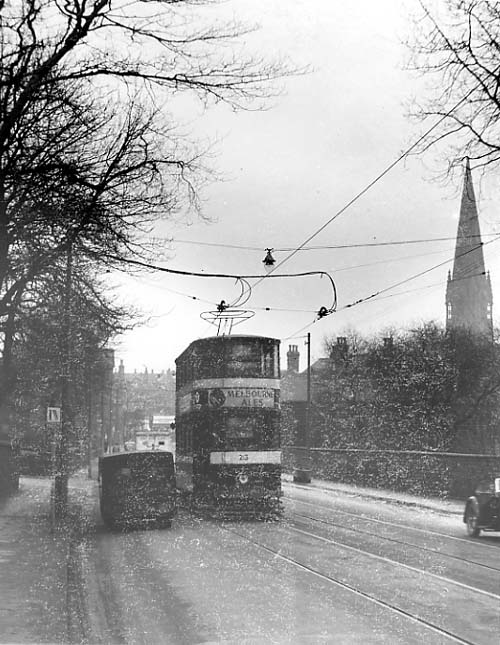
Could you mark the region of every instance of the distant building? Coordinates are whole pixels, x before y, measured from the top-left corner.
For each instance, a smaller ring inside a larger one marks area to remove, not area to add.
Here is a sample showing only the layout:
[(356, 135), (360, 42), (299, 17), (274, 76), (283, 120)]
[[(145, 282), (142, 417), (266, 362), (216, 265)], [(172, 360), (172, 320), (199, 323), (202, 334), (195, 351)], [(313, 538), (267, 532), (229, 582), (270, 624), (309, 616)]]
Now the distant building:
[(153, 416), (175, 414), (175, 371), (169, 369), (161, 372), (150, 371), (146, 368), (143, 372), (127, 373), (122, 360), (115, 375), (113, 398), (114, 424), (114, 444), (121, 444), (134, 438), (135, 431), (150, 427)]
[[(284, 444), (304, 445), (305, 439), (307, 416), (307, 387), (308, 375), (307, 370), (299, 371), (300, 354), (297, 345), (290, 345), (287, 354), (287, 369), (281, 371), (281, 389), (283, 440)], [(327, 376), (330, 364), (330, 360), (326, 358), (320, 358), (311, 365), (310, 374), (312, 394), (312, 408), (310, 416), (312, 422), (315, 416), (315, 401), (318, 383), (328, 380)]]
[(461, 330), (484, 335), (492, 336), (493, 332), (492, 321), (492, 292), (489, 272), (486, 273), (477, 209), (469, 161), (467, 158), (465, 169), (464, 181), (458, 227), (453, 272), (448, 274), (448, 278), (446, 294), (446, 330)]

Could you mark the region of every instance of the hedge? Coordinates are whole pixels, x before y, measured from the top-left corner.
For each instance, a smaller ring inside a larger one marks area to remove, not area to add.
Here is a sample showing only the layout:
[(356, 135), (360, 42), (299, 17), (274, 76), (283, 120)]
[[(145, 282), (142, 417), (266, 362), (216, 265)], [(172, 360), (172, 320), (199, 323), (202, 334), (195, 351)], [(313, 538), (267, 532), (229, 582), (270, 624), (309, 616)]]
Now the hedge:
[[(340, 482), (365, 487), (390, 490), (424, 496), (462, 499), (470, 495), (476, 483), (481, 479), (500, 475), (500, 456), (475, 454), (413, 451), (312, 448), (309, 452), (312, 476), (334, 482)], [(301, 463), (306, 449), (302, 447), (288, 446), (283, 449), (283, 469), (290, 472)]]

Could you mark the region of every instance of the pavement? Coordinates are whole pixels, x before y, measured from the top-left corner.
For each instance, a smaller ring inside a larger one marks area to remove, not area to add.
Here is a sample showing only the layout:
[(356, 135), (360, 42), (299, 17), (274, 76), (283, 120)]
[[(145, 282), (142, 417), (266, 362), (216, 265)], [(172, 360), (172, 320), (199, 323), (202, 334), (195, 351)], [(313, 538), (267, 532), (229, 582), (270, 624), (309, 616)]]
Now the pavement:
[[(71, 476), (69, 484), (69, 505), (72, 510), (69, 520), (64, 525), (54, 526), (51, 511), (51, 479), (21, 477), (19, 492), (0, 502), (0, 644), (14, 645), (51, 643), (58, 644), (82, 643), (79, 619), (81, 606), (78, 581), (79, 567), (77, 552), (78, 537), (85, 529), (85, 523), (90, 521), (97, 497), (96, 482), (88, 479), (86, 471)], [(294, 483), (292, 475), (284, 474), (283, 479), (289, 487), (313, 488), (337, 495), (352, 495), (395, 504), (425, 508), (441, 513), (458, 514), (463, 513), (463, 502), (426, 498), (391, 491), (362, 488), (314, 479), (308, 484)]]
[(82, 473), (70, 479), (69, 494), (69, 504), (73, 511), (65, 524), (53, 526), (51, 496), (52, 480), (47, 478), (35, 478), (21, 477), (19, 491), (6, 499), (0, 500), (0, 643), (10, 645), (51, 643), (56, 644), (81, 642), (75, 622), (78, 611), (72, 609), (78, 602), (78, 585), (75, 576), (78, 564), (74, 557), (75, 540), (85, 518), (78, 517), (73, 510), (85, 507), (85, 500), (92, 500), (95, 496), (96, 483), (85, 478)]
[(320, 490), (337, 494), (350, 495), (394, 504), (431, 510), (439, 513), (463, 515), (464, 506), (464, 500), (454, 500), (434, 498), (417, 496), (405, 493), (382, 489), (376, 489), (360, 487), (336, 482), (332, 482), (313, 478), (311, 482), (307, 484), (295, 483), (291, 474), (283, 474), (283, 481), (294, 487), (306, 489), (311, 487)]

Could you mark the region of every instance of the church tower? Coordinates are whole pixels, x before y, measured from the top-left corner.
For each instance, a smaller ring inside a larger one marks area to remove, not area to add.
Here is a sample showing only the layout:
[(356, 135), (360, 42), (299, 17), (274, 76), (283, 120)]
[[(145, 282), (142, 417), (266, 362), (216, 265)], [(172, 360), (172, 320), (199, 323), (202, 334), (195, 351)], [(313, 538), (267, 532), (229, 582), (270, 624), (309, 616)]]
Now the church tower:
[(487, 336), (492, 337), (492, 292), (489, 272), (486, 274), (478, 216), (469, 161), (467, 157), (465, 169), (464, 181), (458, 227), (453, 272), (448, 274), (446, 297), (446, 330), (460, 329)]

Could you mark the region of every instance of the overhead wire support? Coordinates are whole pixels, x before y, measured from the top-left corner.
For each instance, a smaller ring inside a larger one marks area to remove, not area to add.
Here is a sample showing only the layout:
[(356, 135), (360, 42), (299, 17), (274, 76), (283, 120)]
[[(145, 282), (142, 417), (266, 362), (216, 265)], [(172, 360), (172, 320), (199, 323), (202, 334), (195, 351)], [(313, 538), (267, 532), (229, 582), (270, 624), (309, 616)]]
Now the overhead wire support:
[[(295, 248), (281, 261), (269, 267), (267, 275), (253, 275), (241, 276), (233, 274), (211, 273), (205, 273), (168, 269), (141, 261), (121, 258), (110, 254), (106, 255), (108, 258), (137, 266), (179, 275), (200, 277), (231, 278), (239, 281), (244, 280), (256, 279), (258, 281), (253, 285), (247, 284), (238, 298), (228, 306), (233, 307), (248, 293), (250, 298), (251, 291), (265, 280), (272, 277), (297, 277), (307, 275), (327, 275), (332, 285), (334, 296), (332, 305), (329, 309), (323, 306), (318, 310), (316, 319), (303, 328), (305, 329), (318, 320), (323, 318), (336, 310), (337, 304), (337, 296), (334, 281), (328, 273), (321, 271), (306, 272), (295, 274), (284, 274), (274, 275), (277, 270), (300, 251), (365, 194), (397, 165), (419, 146), (428, 136), (434, 130), (476, 90), (475, 86), (444, 114), (413, 143), (339, 210)], [(353, 306), (367, 299), (371, 299), (387, 290), (405, 282), (404, 281), (368, 297), (347, 306)], [(428, 272), (431, 268), (408, 280)]]
[[(420, 272), (382, 289), (368, 296), (359, 299), (341, 307), (336, 311), (342, 311), (366, 302), (381, 298), (384, 293), (424, 275), (453, 261), (455, 256), (448, 259)], [(481, 242), (477, 245), (461, 253), (457, 257), (462, 257), (474, 252), (480, 248), (488, 245), (500, 240), (500, 234), (493, 239), (486, 242)], [(310, 327), (322, 317), (318, 317), (309, 322), (291, 335), (286, 337), (284, 340), (295, 338)], [(472, 274), (459, 279), (466, 279), (474, 277), (480, 274)], [(403, 295), (404, 291), (402, 293), (392, 295)]]
[[(377, 242), (360, 242), (341, 244), (330, 244), (310, 246), (303, 246), (296, 250), (301, 251), (330, 250), (360, 248), (394, 246), (419, 244), (452, 241), (456, 241), (456, 235), (454, 236), (393, 240), (389, 240)], [(164, 240), (171, 243), (191, 244), (197, 246), (205, 246), (210, 247), (262, 252), (262, 247), (240, 245), (178, 239), (173, 238)], [(494, 233), (488, 233), (465, 235), (463, 239), (470, 239), (490, 237), (498, 235), (498, 231)], [(295, 250), (295, 247), (277, 247), (270, 249), (275, 252), (289, 252)], [(266, 248), (265, 251), (270, 250)]]
[[(217, 311), (221, 314), (235, 308), (246, 304), (251, 295), (252, 288), (248, 280), (263, 278), (263, 274), (253, 275), (244, 275), (220, 273), (215, 273), (188, 271), (163, 267), (147, 262), (128, 258), (124, 258), (111, 254), (106, 254), (108, 259), (160, 272), (190, 277), (213, 278), (232, 279), (237, 281), (240, 285), (241, 289), (241, 293), (234, 301), (229, 304), (223, 299), (217, 306)], [(318, 311), (318, 317), (323, 317), (332, 313), (336, 310), (337, 304), (337, 293), (335, 284), (333, 279), (329, 273), (324, 271), (307, 271), (287, 274), (278, 274), (269, 276), (276, 279), (281, 278), (291, 278), (313, 276), (326, 277), (329, 281), (332, 291), (332, 301), (330, 307), (321, 306)]]
[[(373, 299), (380, 296), (388, 291), (389, 291), (410, 281), (422, 276), (453, 261), (454, 257), (453, 257), (446, 260), (407, 278), (382, 289), (366, 297), (357, 300), (341, 307), (341, 310), (343, 310)], [(459, 254), (455, 257), (460, 258), (476, 251), (480, 248), (500, 240), (500, 235), (495, 238), (484, 243), (480, 242), (478, 245)], [(467, 276), (463, 279), (474, 277), (474, 275)]]
[(284, 258), (271, 268), (266, 276), (262, 276), (252, 287), (253, 289), (270, 276), (286, 262), (293, 257), (324, 230), (335, 220), (356, 202), (397, 165), (416, 149), (428, 136), (437, 127), (454, 111), (463, 103), (467, 100), (472, 93), (477, 89), (475, 85), (470, 91), (465, 94), (447, 113), (443, 115), (429, 128), (412, 144), (381, 172), (338, 211), (310, 235), (297, 247)]

